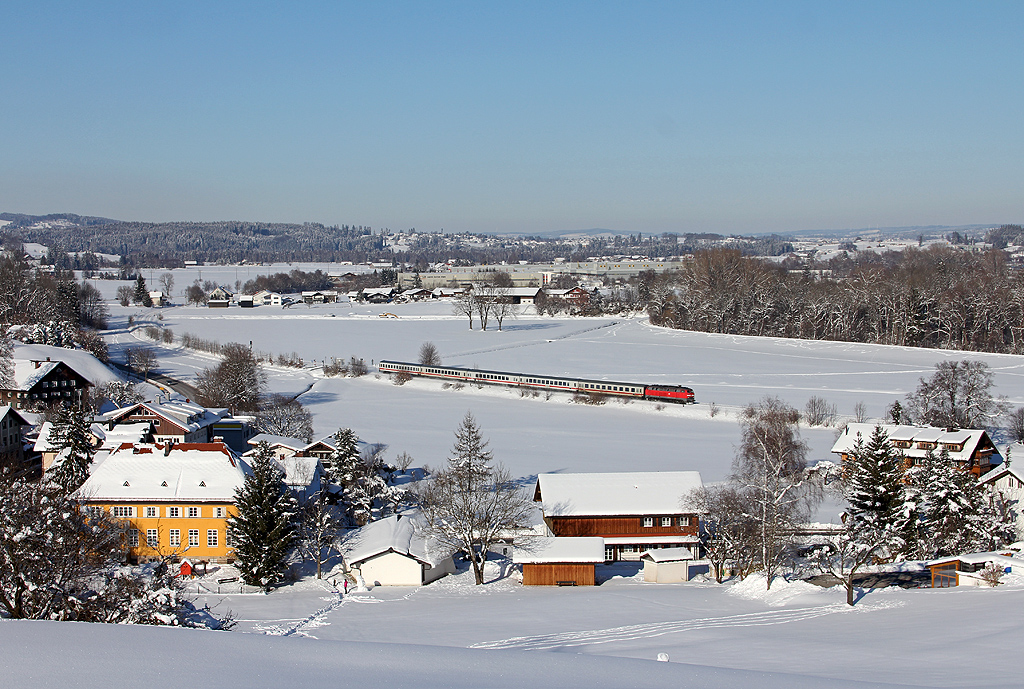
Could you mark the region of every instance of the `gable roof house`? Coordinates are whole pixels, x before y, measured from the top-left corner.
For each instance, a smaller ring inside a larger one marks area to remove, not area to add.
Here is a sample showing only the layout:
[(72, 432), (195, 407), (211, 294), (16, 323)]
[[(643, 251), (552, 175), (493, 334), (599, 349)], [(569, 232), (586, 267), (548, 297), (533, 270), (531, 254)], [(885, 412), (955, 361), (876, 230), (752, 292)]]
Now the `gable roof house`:
[(1019, 467), (1013, 464), (1007, 466), (1005, 462), (978, 478), (980, 483), (991, 493), (1000, 497), (1009, 509), (1013, 516), (1018, 540), (1024, 540), (1024, 486), (1024, 467)]
[(212, 410), (187, 401), (158, 401), (139, 403), (108, 413), (104, 418), (109, 429), (125, 423), (149, 423), (152, 427), (152, 435), (155, 442), (196, 443), (208, 443), (214, 440), (214, 428), (218, 423), (231, 418), (227, 410), (223, 409)]
[[(969, 471), (979, 477), (1003, 461), (995, 445), (984, 429), (962, 429), (904, 425), (882, 424), (881, 428), (885, 431), (890, 441), (906, 458), (906, 467), (910, 468), (919, 459), (924, 458), (929, 451), (941, 452), (944, 448), (959, 468)], [(842, 461), (846, 461), (855, 446), (859, 434), (866, 443), (874, 432), (875, 424), (863, 423), (850, 423), (832, 446), (831, 452), (840, 456)]]
[(88, 401), (89, 390), (94, 384), (64, 362), (47, 357), (45, 361), (38, 359), (26, 360), (14, 359), (14, 386), (0, 389), (0, 404), (8, 405), (16, 409), (33, 409), (61, 403), (77, 406)]
[(605, 540), (605, 560), (639, 560), (642, 553), (651, 549), (683, 547), (699, 548), (699, 515), (691, 509), (683, 509), (683, 497), (703, 485), (698, 471), (670, 471), (665, 472), (565, 473), (539, 474), (533, 500), (539, 502), (547, 528), (555, 537), (601, 536)]
[(243, 483), (249, 467), (222, 442), (211, 443), (153, 444), (124, 444), (94, 469), (78, 493), (87, 507), (105, 512), (124, 522), (127, 559), (132, 563), (188, 557), (193, 563), (197, 560), (231, 562), (235, 557), (227, 542), (227, 520), (236, 513), (234, 502), (235, 492)]
[(267, 290), (262, 290), (253, 295), (253, 300), (255, 304), (259, 305), (282, 306), (282, 295), (278, 293)]
[(220, 286), (211, 291), (207, 298), (207, 306), (211, 308), (227, 308), (229, 305), (234, 295), (231, 291), (224, 287)]
[(343, 546), (345, 568), (349, 571), (359, 575), (366, 584), (380, 586), (417, 586), (429, 583), (455, 571), (452, 555), (432, 539), (425, 537), (422, 532), (418, 513), (412, 512), (401, 515), (397, 515), (369, 523), (352, 532), (346, 539)]
[[(151, 441), (152, 426), (148, 423), (127, 423), (118, 425), (113, 428), (108, 428), (99, 423), (92, 423), (88, 432), (95, 452), (93, 459), (94, 465), (100, 463), (112, 452), (125, 443), (133, 444)], [(60, 450), (51, 444), (52, 422), (45, 421), (40, 427), (33, 449), (41, 455), (42, 470), (45, 474), (53, 464)]]

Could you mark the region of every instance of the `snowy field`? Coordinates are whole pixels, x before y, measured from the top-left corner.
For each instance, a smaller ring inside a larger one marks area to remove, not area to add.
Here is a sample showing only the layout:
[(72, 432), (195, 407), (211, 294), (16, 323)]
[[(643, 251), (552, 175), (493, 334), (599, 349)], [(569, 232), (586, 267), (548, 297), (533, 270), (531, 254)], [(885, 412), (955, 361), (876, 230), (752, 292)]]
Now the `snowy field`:
[[(307, 579), (265, 595), (204, 594), (199, 602), (237, 614), (238, 630), (232, 633), (0, 622), (0, 674), (17, 686), (108, 684), (113, 677), (145, 678), (152, 685), (268, 686), (340, 683), (374, 686), (449, 687), (685, 686), (704, 687), (853, 687), (858, 686), (1019, 687), (1016, 649), (1024, 643), (1024, 583), (1018, 580), (996, 589), (871, 590), (850, 610), (841, 591), (780, 582), (767, 595), (760, 580), (722, 586), (709, 583), (646, 585), (627, 567), (605, 572), (599, 588), (525, 588), (492, 563), (490, 584), (476, 588), (464, 572), (422, 588), (381, 588), (342, 596), (329, 583)], [(850, 344), (720, 336), (652, 328), (643, 318), (559, 319), (526, 315), (506, 323), (504, 331), (473, 332), (442, 303), (372, 306), (346, 304), (215, 311), (200, 307), (112, 308), (111, 354), (146, 341), (160, 354), (160, 371), (187, 379), (216, 362), (214, 357), (151, 343), (126, 326), (128, 317), (223, 342), (237, 341), (274, 354), (296, 352), (308, 362), (332, 357), (413, 360), (422, 341), (433, 341), (447, 364), (626, 381), (691, 385), (700, 405), (659, 409), (648, 401), (594, 407), (571, 404), (564, 395), (526, 399), (501, 388), (446, 390), (430, 380), (395, 386), (385, 378), (327, 379), (317, 370), (269, 369), (271, 389), (296, 394), (311, 409), (318, 434), (349, 425), (365, 441), (388, 443), (391, 453), (407, 451), (421, 464), (441, 465), (452, 445), (452, 432), (467, 410), (476, 415), (497, 459), (528, 483), (537, 472), (696, 469), (708, 483), (726, 478), (738, 438), (737, 411), (769, 393), (801, 408), (811, 395), (824, 397), (846, 415), (861, 401), (876, 418), (944, 359), (971, 356), (991, 365), (999, 393), (1024, 404), (1024, 358)], [(804, 429), (813, 460), (829, 459), (834, 429)], [(670, 663), (654, 662), (659, 653), (668, 653)], [(712, 419), (710, 402), (722, 408)], [(378, 318), (386, 310), (398, 319)]]

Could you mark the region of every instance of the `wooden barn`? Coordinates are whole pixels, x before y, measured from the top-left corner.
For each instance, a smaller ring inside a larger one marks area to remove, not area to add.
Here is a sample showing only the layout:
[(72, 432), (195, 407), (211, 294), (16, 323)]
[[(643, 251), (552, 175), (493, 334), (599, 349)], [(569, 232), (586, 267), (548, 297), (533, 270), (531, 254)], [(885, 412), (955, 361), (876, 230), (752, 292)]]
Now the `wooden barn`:
[(595, 565), (604, 562), (604, 539), (597, 537), (549, 537), (527, 539), (517, 542), (513, 557), (514, 562), (523, 566), (523, 585), (571, 586), (595, 586)]
[(699, 515), (691, 509), (684, 509), (682, 498), (703, 485), (698, 471), (670, 471), (663, 472), (560, 473), (539, 474), (533, 499), (540, 504), (545, 522), (551, 534), (557, 537), (604, 537), (606, 561), (639, 561), (642, 553), (657, 548), (688, 548), (699, 550)]

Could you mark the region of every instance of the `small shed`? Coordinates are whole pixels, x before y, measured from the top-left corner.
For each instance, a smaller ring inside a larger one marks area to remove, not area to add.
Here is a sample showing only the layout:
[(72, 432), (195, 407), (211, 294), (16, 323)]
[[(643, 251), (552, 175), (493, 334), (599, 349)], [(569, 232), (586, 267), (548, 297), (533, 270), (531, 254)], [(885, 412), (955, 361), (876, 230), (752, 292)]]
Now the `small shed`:
[(379, 586), (417, 586), (429, 583), (455, 571), (452, 555), (431, 539), (424, 537), (418, 512), (410, 512), (369, 523), (353, 532), (346, 539), (343, 547), (345, 567), (348, 571), (359, 574), (367, 584)]
[(688, 581), (696, 575), (710, 572), (709, 562), (696, 560), (691, 549), (684, 547), (649, 549), (640, 556), (644, 567), (644, 581), (655, 583), (675, 583)]
[(539, 538), (527, 538), (517, 541), (512, 561), (523, 566), (523, 585), (592, 586), (596, 584), (595, 565), (604, 562), (604, 539), (600, 537), (543, 537)]
[(180, 564), (180, 575), (182, 578), (191, 577), (193, 574), (193, 566), (188, 559), (183, 559)]
[(253, 308), (255, 305), (255, 298), (251, 295), (240, 295), (237, 299), (238, 305), (243, 308)]
[(929, 561), (925, 564), (930, 569), (933, 588), (943, 588), (959, 586), (987, 586), (988, 584), (980, 574), (987, 566), (994, 565), (1006, 573), (1012, 572), (1014, 565), (1024, 570), (1024, 559), (1016, 557), (1014, 551), (1001, 551), (964, 554)]

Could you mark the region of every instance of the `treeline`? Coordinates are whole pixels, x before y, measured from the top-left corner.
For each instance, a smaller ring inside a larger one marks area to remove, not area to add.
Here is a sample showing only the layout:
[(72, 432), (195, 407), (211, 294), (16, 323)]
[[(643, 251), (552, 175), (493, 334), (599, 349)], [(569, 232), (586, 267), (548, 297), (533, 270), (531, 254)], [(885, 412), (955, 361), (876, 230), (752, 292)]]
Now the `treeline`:
[(926, 250), (910, 249), (903, 252), (869, 253), (832, 261), (820, 270), (789, 270), (764, 260), (743, 257), (738, 250), (720, 249), (698, 252), (685, 272), (648, 277), (640, 289), (653, 323), (676, 328), (718, 333), (858, 342), (996, 352), (1024, 353), (1024, 276), (1007, 268), (1005, 253), (997, 250), (980, 253), (932, 246)]
[(310, 272), (294, 269), (288, 272), (282, 272), (271, 275), (261, 275), (245, 283), (242, 289), (242, 293), (251, 295), (264, 290), (287, 294), (304, 291), (325, 290), (331, 289), (333, 284), (328, 275), (320, 270)]

